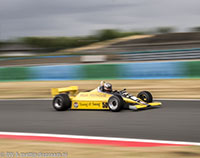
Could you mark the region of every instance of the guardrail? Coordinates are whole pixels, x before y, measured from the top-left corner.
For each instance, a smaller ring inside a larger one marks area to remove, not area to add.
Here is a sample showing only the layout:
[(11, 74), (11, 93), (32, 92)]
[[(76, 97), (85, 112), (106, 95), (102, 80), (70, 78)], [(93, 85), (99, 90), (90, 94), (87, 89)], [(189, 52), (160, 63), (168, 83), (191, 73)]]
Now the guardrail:
[[(200, 59), (200, 48), (193, 48), (189, 49), (176, 49), (158, 50), (140, 51), (128, 52), (110, 53), (106, 53), (105, 58), (108, 58), (105, 60), (111, 60), (130, 61), (144, 61), (163, 60), (171, 60), (190, 59)], [(58, 64), (59, 63), (71, 63), (72, 60), (69, 58), (76, 58), (75, 62), (85, 62), (80, 59), (87, 57), (87, 56), (78, 54), (80, 55), (69, 55), (49, 56), (39, 56), (19, 57), (14, 57), (0, 58), (0, 61), (3, 63), (1, 65), (7, 65), (7, 63), (8, 59), (12, 66), (12, 61), (23, 60), (28, 60), (27, 64), (31, 63), (30, 62), (29, 58), (30, 60), (31, 58), (31, 62), (38, 62), (34, 59), (45, 59), (43, 60), (52, 59), (53, 61), (54, 64), (55, 62), (53, 59), (56, 58)], [(96, 62), (94, 61), (101, 62), (106, 59), (100, 60), (102, 61), (97, 60), (97, 58), (96, 54), (93, 53), (93, 54), (89, 56), (93, 58), (90, 59), (90, 62)], [(60, 61), (64, 58), (68, 58), (70, 60)], [(24, 63), (19, 63), (17, 64), (21, 65)], [(49, 63), (52, 63), (52, 61), (49, 61)], [(40, 61), (41, 63), (43, 62), (41, 61)]]
[(157, 50), (145, 51), (127, 52), (121, 52), (119, 56), (121, 60), (130, 61), (142, 61), (159, 60), (169, 60), (186, 59), (200, 59), (200, 48), (195, 48), (191, 49), (181, 49), (163, 50)]
[(70, 57), (79, 56), (77, 55), (55, 55), (53, 56), (31, 56), (19, 57), (21, 56), (17, 57), (6, 57), (0, 58), (0, 61), (13, 60), (17, 60), (32, 59), (42, 59), (47, 58), (45, 59), (52, 58), (63, 58)]
[(111, 64), (98, 64), (78, 65), (74, 65), (42, 66), (18, 67), (0, 67), (0, 81), (18, 81), (41, 80), (83, 80), (106, 79), (156, 79), (189, 78), (200, 78), (200, 61), (183, 61), (177, 62), (147, 62), (133, 63)]

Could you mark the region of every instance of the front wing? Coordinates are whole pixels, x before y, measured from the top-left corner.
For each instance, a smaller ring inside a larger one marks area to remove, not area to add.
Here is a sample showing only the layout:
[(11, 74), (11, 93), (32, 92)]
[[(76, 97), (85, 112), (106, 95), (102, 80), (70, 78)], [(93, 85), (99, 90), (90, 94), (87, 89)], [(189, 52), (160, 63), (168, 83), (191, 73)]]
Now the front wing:
[(160, 102), (153, 102), (151, 103), (146, 104), (148, 105), (141, 104), (137, 105), (129, 106), (129, 108), (134, 110), (143, 109), (157, 107), (159, 107), (163, 104)]

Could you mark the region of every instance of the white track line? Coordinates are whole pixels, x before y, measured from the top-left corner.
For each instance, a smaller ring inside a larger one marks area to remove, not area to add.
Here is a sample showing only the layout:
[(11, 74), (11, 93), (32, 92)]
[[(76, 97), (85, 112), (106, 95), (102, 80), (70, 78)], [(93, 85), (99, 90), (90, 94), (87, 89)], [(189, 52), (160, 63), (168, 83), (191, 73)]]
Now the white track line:
[(26, 99), (0, 99), (0, 101), (32, 101), (36, 100), (37, 101), (42, 101), (45, 100), (43, 101), (48, 100), (54, 100), (51, 98), (40, 98), (34, 99), (36, 98), (30, 99), (32, 98), (28, 98)]
[(30, 133), (12, 132), (0, 132), (0, 135), (23, 136), (27, 136), (44, 137), (48, 137), (63, 138), (67, 138), (82, 139), (99, 140), (105, 140), (118, 141), (135, 142), (153, 143), (173, 144), (176, 145), (189, 145), (200, 146), (200, 143), (198, 142), (194, 142), (176, 141), (169, 141), (161, 140), (143, 139), (127, 138), (109, 137), (105, 137), (91, 136), (75, 135), (71, 135), (55, 134), (37, 133)]
[[(51, 98), (28, 98), (26, 99), (0, 99), (0, 101), (24, 101), (28, 100), (26, 101), (31, 100), (29, 101), (34, 100), (32, 101), (36, 100), (40, 101), (41, 99), (41, 101), (46, 100), (54, 100)], [(200, 99), (161, 99), (163, 98), (159, 99), (160, 98), (154, 100), (157, 101), (200, 101)]]
[(200, 99), (164, 99), (160, 98), (162, 99), (154, 99), (157, 100), (161, 100), (166, 101), (164, 100), (169, 101), (171, 101), (169, 100), (174, 101), (200, 101)]

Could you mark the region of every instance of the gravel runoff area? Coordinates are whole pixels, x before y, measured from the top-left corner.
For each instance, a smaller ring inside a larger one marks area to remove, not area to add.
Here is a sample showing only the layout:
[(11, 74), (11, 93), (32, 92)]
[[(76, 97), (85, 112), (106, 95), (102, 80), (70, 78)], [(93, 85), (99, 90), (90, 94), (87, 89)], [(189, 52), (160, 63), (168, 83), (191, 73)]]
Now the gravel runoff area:
[[(152, 92), (153, 96), (157, 99), (162, 98), (171, 98), (178, 99), (176, 98), (185, 99), (200, 99), (200, 79), (166, 79), (164, 80), (161, 79), (157, 80), (105, 80), (113, 84), (113, 89), (120, 90), (127, 87), (127, 91), (133, 94), (137, 94), (140, 91), (146, 90)], [(88, 90), (96, 88), (100, 84), (100, 80), (78, 80), (74, 81), (37, 81), (15, 82), (0, 82), (0, 99), (4, 99), (25, 98), (51, 98), (50, 91), (51, 88), (65, 87), (75, 85), (80, 87), (80, 91)]]
[[(180, 158), (200, 158), (200, 147), (198, 146), (171, 147), (119, 147), (100, 145), (91, 145), (71, 143), (66, 143), (46, 142), (34, 141), (22, 140), (0, 139), (0, 153), (2, 157), (8, 157), (7, 153), (11, 157), (27, 156), (31, 154), (36, 154), (35, 157), (48, 157), (50, 158), (50, 154), (54, 154), (51, 157), (56, 157), (55, 154), (60, 154), (62, 155), (61, 158), (94, 158), (105, 157), (126, 158), (147, 158), (145, 157), (152, 158), (162, 158), (160, 157), (169, 158), (173, 157)], [(43, 156), (40, 155), (43, 154)]]

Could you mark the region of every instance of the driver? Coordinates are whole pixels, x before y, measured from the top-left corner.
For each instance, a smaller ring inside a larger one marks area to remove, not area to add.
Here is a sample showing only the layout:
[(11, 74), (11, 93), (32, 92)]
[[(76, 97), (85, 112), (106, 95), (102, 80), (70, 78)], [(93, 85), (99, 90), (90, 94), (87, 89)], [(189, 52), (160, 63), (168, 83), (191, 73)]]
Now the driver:
[(101, 81), (101, 86), (99, 88), (100, 91), (108, 93), (112, 93), (112, 84), (108, 83), (104, 82), (106, 81)]

